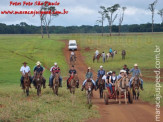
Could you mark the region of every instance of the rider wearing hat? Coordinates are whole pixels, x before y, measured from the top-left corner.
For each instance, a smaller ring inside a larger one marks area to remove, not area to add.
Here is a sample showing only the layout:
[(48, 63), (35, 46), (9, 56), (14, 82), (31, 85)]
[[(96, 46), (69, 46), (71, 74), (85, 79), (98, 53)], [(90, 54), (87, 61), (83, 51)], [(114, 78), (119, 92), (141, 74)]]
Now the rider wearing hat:
[(70, 75), (68, 79), (67, 80), (67, 90), (69, 87), (69, 82), (73, 77), (76, 73), (77, 75), (77, 72), (74, 67), (73, 64), (71, 68), (69, 71), (69, 75)]
[(49, 79), (49, 85), (51, 88), (53, 84), (53, 80), (54, 78), (56, 73), (58, 73), (60, 77), (59, 78), (59, 86), (62, 87), (62, 77), (60, 75), (60, 67), (58, 67), (58, 65), (55, 61), (54, 66), (53, 65), (50, 69), (51, 75)]
[(101, 65), (99, 70), (98, 71), (96, 83), (97, 88), (98, 90), (98, 82), (99, 78), (104, 76), (105, 74), (105, 70), (104, 70), (102, 65)]
[(83, 83), (81, 91), (82, 89), (82, 92), (85, 86), (86, 81), (87, 83), (87, 79), (90, 79), (94, 86), (95, 90), (96, 90), (96, 84), (94, 80), (93, 79), (93, 73), (91, 71), (91, 67), (88, 67), (87, 73), (86, 74), (86, 78)]
[[(142, 77), (141, 71), (138, 67), (138, 64), (134, 64), (134, 69), (133, 67), (130, 71), (131, 74), (132, 72), (132, 77), (131, 77), (129, 86), (131, 87), (132, 82), (135, 76), (139, 76)], [(139, 78), (141, 82), (141, 88), (143, 91), (143, 80), (140, 78)]]
[(22, 89), (24, 86), (24, 79), (25, 73), (28, 73), (30, 81), (32, 84), (32, 79), (30, 75), (30, 68), (31, 67), (27, 66), (27, 62), (23, 62), (23, 66), (20, 68), (20, 72), (22, 76), (21, 75), (21, 80), (20, 78)]
[[(45, 69), (44, 69), (44, 67), (41, 66), (41, 62), (40, 61), (37, 61), (36, 66), (34, 67), (34, 77), (36, 75), (36, 73), (41, 73), (43, 79), (43, 88), (46, 88), (46, 85), (45, 84), (46, 84), (46, 79), (43, 77), (43, 73)], [(35, 81), (33, 81), (33, 83), (36, 89), (36, 84)], [(33, 79), (33, 80), (35, 80)]]

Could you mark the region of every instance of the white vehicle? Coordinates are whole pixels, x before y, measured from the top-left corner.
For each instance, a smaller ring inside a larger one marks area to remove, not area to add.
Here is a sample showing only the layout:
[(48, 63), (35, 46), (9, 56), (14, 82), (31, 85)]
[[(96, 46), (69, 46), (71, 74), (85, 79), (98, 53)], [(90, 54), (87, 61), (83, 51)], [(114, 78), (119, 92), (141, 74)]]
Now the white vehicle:
[(69, 40), (69, 47), (68, 45), (69, 50), (77, 50), (77, 45), (76, 40)]

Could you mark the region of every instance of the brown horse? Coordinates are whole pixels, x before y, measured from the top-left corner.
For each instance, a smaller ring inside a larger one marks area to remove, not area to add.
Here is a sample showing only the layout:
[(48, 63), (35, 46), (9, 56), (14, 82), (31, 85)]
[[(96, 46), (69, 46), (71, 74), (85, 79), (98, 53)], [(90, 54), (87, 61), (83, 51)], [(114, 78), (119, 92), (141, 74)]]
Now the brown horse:
[[(117, 95), (116, 96), (116, 100), (117, 102), (117, 97), (118, 95), (119, 103), (120, 104), (121, 104), (121, 100), (122, 96), (120, 95), (124, 94), (125, 102), (126, 105), (127, 103), (127, 96), (128, 90), (129, 86), (128, 88), (129, 78), (126, 76), (123, 77), (116, 82), (116, 88), (119, 94)], [(117, 93), (117, 92), (116, 91), (116, 93)]]
[(42, 74), (43, 73), (37, 72), (36, 73), (34, 77), (34, 81), (36, 84), (37, 94), (38, 96), (41, 95), (41, 89), (43, 81)]
[(105, 88), (105, 80), (102, 79), (102, 76), (101, 76), (98, 81), (98, 89), (99, 87), (100, 98), (103, 98), (103, 91)]
[(132, 83), (133, 97), (133, 99), (138, 100), (139, 98), (139, 90), (141, 83), (140, 85), (140, 80), (138, 75), (136, 75), (133, 80)]
[(29, 73), (25, 73), (24, 80), (24, 84), (23, 89), (25, 94), (26, 92), (27, 96), (29, 96), (29, 92), (30, 84), (30, 80), (28, 74)]
[(74, 55), (70, 57), (70, 63), (71, 65), (75, 65), (76, 60), (76, 56)]
[(126, 52), (125, 50), (122, 50), (122, 60), (125, 60)]
[(58, 96), (59, 82), (59, 77), (60, 77), (58, 73), (57, 72), (54, 76), (52, 90), (53, 88), (53, 93), (57, 95)]
[(75, 74), (73, 79), (71, 79), (70, 83), (69, 87), (70, 85), (70, 93), (75, 94), (75, 88), (77, 87), (78, 89), (79, 85), (79, 79), (77, 75), (78, 74)]
[(90, 104), (91, 104), (91, 100), (93, 95), (92, 90), (93, 92), (93, 84), (91, 80), (92, 79), (88, 79), (85, 85), (85, 89), (87, 98), (87, 103)]
[(93, 64), (94, 62), (97, 58), (97, 63), (102, 55), (101, 53), (96, 56), (94, 54), (93, 59)]

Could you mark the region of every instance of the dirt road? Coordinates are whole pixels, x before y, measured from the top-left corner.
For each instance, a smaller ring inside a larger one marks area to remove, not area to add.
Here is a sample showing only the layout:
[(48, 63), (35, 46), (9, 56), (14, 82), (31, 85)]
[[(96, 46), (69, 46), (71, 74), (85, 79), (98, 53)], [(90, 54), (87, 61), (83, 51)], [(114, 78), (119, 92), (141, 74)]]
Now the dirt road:
[[(154, 122), (155, 120), (155, 109), (154, 105), (150, 105), (150, 104), (139, 101), (135, 102), (132, 104), (125, 105), (123, 102), (120, 106), (118, 103), (116, 103), (113, 101), (107, 105), (104, 104), (104, 100), (103, 99), (99, 99), (99, 93), (97, 90), (95, 93), (94, 91), (93, 104), (97, 105), (101, 116), (101, 118), (97, 119), (98, 118), (88, 120), (88, 122), (109, 122), (107, 121), (114, 122)], [(75, 52), (77, 57), (77, 61), (75, 67), (78, 73), (80, 80), (80, 84), (85, 78), (85, 74), (87, 70), (88, 66), (85, 63), (84, 58), (81, 54), (79, 48), (79, 50)], [(68, 41), (64, 41), (66, 44), (66, 48), (64, 48), (64, 54), (68, 63), (70, 64), (69, 61), (70, 52), (68, 50)], [(94, 80), (96, 77), (96, 73), (97, 72), (93, 71), (94, 76)], [(163, 113), (163, 110), (161, 110), (161, 113)], [(163, 118), (162, 119), (163, 121)]]

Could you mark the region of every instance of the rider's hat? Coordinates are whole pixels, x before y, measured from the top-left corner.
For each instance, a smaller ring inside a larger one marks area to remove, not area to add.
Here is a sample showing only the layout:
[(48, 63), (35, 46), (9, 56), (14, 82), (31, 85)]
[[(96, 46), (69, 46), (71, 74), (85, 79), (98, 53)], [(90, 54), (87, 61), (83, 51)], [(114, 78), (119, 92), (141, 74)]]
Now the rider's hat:
[(91, 68), (92, 67), (88, 67), (89, 71)]
[(27, 62), (23, 62), (22, 64), (27, 64)]
[(57, 64), (55, 61), (54, 65), (56, 66)]
[(123, 70), (120, 70), (120, 73), (125, 73), (127, 71)]
[(39, 61), (38, 60), (36, 64), (37, 66), (42, 64), (41, 63), (40, 61)]
[(137, 65), (139, 64), (134, 64), (135, 67), (139, 66)]
[(103, 68), (102, 64), (100, 67), (101, 68)]

